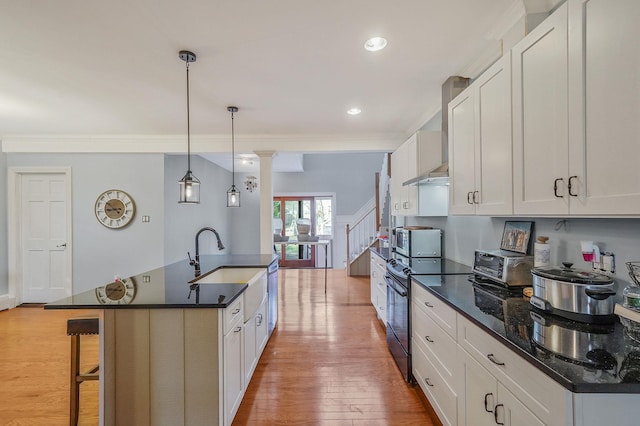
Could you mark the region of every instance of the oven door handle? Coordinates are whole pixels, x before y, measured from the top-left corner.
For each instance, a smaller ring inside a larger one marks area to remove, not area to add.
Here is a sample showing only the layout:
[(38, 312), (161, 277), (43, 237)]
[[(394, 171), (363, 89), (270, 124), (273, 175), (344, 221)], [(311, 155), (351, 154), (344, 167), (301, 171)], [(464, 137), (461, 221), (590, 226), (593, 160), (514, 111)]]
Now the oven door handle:
[(397, 293), (402, 297), (407, 297), (407, 292), (405, 291), (401, 291), (397, 289), (397, 285), (394, 283), (393, 283), (392, 279), (389, 275), (385, 275), (385, 281), (387, 282), (387, 286), (393, 290)]

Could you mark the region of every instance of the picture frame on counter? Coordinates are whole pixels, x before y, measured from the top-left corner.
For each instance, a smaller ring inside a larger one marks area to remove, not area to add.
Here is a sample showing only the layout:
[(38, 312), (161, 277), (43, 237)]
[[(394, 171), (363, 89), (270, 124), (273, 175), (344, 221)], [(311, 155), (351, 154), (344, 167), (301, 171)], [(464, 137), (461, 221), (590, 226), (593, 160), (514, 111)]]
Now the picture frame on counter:
[(529, 244), (534, 222), (528, 221), (506, 221), (504, 227), (500, 249), (510, 251), (526, 255), (529, 250)]

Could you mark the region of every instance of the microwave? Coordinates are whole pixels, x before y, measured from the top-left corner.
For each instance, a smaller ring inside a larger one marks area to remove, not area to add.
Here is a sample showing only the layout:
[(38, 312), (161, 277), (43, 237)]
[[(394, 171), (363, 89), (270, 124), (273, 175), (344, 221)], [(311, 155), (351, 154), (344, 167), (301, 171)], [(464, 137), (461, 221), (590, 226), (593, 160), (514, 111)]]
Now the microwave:
[(410, 229), (398, 228), (396, 231), (396, 252), (407, 257), (442, 257), (442, 252), (441, 246), (442, 240), (442, 231), (438, 229)]

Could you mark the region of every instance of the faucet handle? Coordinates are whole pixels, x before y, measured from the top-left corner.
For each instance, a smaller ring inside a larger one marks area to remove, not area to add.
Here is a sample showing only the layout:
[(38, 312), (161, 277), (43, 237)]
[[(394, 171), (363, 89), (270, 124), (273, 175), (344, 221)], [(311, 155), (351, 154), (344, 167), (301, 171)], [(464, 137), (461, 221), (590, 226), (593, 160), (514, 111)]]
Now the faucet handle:
[(192, 267), (193, 266), (197, 264), (196, 260), (192, 259), (190, 255), (190, 253), (188, 250), (187, 255), (188, 253), (189, 263)]

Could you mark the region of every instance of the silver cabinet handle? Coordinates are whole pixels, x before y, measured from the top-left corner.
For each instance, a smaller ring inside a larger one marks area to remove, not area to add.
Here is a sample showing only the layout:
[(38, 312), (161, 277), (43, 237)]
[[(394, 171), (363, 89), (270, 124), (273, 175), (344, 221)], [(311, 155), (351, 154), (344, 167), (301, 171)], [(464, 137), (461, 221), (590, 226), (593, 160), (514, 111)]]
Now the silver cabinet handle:
[(237, 327), (234, 331), (234, 333), (239, 333), (242, 329), (242, 327)]
[(434, 307), (430, 302), (426, 301), (425, 300), (424, 305), (430, 308), (433, 308)]
[(67, 243), (62, 243), (64, 244), (56, 245), (57, 248), (62, 248), (62, 247), (66, 248), (67, 247)]
[(503, 412), (504, 410), (504, 405), (502, 404), (498, 404), (495, 406), (494, 413), (494, 420), (497, 425), (502, 425), (506, 424), (503, 422), (499, 422), (498, 419), (498, 407), (503, 407)]
[(240, 308), (236, 308), (236, 309), (232, 311), (232, 315), (233, 313), (234, 315), (240, 312)]
[(260, 312), (256, 317), (257, 326), (261, 326), (263, 322), (263, 316)]
[(477, 190), (473, 192), (473, 197), (472, 197), (474, 205), (475, 204), (479, 204), (479, 202), (476, 196), (479, 195), (479, 190), (478, 192)]
[(471, 200), (471, 196), (472, 192), (468, 192), (467, 195), (467, 203), (469, 204), (473, 204), (473, 202)]
[(490, 353), (492, 354), (488, 354), (487, 357), (491, 362), (499, 366), (503, 366), (506, 364), (504, 363), (499, 361), (495, 358), (494, 354)]
[(427, 335), (427, 336), (424, 337), (426, 341), (430, 343), (434, 343), (434, 340), (430, 338), (431, 337)]
[(435, 386), (430, 382), (429, 378), (425, 378), (424, 380), (427, 385), (431, 387)]

